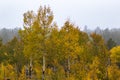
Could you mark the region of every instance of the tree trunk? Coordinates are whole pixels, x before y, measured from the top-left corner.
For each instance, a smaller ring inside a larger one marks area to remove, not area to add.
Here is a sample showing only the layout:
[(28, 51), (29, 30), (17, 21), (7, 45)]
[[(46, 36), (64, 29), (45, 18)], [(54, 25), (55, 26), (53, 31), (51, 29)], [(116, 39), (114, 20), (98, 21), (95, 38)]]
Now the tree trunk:
[(70, 57), (68, 57), (68, 65), (67, 76), (69, 79), (70, 75)]
[(42, 75), (42, 80), (45, 80), (45, 56), (43, 54), (43, 64)]
[(29, 70), (29, 79), (32, 79), (32, 56), (30, 59)]

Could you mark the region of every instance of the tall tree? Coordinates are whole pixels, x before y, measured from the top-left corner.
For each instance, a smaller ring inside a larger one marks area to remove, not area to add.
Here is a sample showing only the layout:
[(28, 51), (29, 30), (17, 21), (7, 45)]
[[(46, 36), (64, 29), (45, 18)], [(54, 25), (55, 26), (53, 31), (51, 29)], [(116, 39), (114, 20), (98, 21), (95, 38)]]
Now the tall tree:
[(50, 8), (50, 7), (43, 6), (45, 7), (40, 7), (37, 14), (36, 14), (32, 11), (28, 11), (28, 12), (24, 14), (24, 30), (20, 31), (22, 39), (24, 43), (24, 53), (30, 58), (30, 64), (32, 63), (31, 60), (32, 61), (37, 58), (42, 59), (42, 80), (45, 80), (45, 69), (46, 56), (48, 53), (46, 50), (47, 44), (46, 46), (46, 42), (49, 36), (51, 31), (50, 30), (53, 19), (53, 14)]
[(95, 57), (99, 57), (98, 58), (100, 64), (98, 68), (99, 72), (97, 75), (98, 79), (107, 79), (107, 72), (108, 60), (108, 56), (109, 58), (108, 52), (103, 39), (102, 36), (99, 35), (95, 33), (91, 34), (91, 35), (93, 47), (93, 52)]
[(113, 64), (117, 64), (117, 65), (120, 69), (120, 46), (116, 46), (118, 47), (114, 47), (110, 50), (111, 56), (110, 54), (111, 61)]
[(25, 57), (23, 53), (23, 44), (21, 40), (19, 40), (15, 37), (4, 46), (6, 46), (6, 50), (5, 53), (7, 54), (8, 62), (9, 64), (13, 65), (13, 66), (15, 69), (15, 71), (17, 75), (16, 77), (18, 78), (21, 73), (22, 67), (25, 65), (26, 61)]
[(62, 46), (61, 44), (62, 49), (61, 52), (62, 50), (61, 54), (63, 55), (64, 65), (67, 77), (68, 77), (68, 80), (71, 76), (70, 77), (71, 74), (70, 73), (72, 72), (71, 67), (73, 65), (75, 58), (76, 60), (78, 53), (79, 55), (80, 49), (78, 41), (79, 43), (79, 29), (73, 25), (73, 24), (68, 21), (66, 21), (64, 25), (60, 31), (61, 35), (61, 41), (60, 39)]

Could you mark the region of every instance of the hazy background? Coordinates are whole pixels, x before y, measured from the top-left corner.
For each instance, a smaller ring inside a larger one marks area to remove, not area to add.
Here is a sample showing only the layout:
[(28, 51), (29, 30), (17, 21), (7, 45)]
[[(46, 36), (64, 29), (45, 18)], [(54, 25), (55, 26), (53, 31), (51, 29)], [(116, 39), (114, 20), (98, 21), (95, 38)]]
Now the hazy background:
[(54, 17), (54, 21), (56, 21), (59, 26), (62, 26), (66, 19), (67, 20), (69, 17), (71, 21), (77, 25), (82, 29), (83, 29), (86, 24), (90, 29), (94, 29), (98, 26), (104, 29), (108, 27), (109, 28), (119, 28), (120, 26), (120, 0), (0, 0), (0, 28), (4, 28), (2, 27), (9, 28), (22, 27), (23, 23), (23, 13), (27, 12), (29, 10), (34, 10), (36, 12), (38, 9), (40, 5), (49, 5), (54, 13), (55, 19)]

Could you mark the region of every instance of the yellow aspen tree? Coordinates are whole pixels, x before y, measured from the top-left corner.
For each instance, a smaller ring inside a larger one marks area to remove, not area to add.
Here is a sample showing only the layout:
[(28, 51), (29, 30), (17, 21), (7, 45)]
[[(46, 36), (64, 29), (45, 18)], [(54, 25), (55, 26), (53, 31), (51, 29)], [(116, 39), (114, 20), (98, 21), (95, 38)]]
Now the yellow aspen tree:
[(30, 65), (34, 59), (40, 59), (41, 57), (42, 62), (40, 61), (42, 64), (42, 80), (45, 80), (45, 74), (46, 60), (46, 56), (48, 52), (46, 50), (47, 45), (45, 45), (45, 43), (50, 34), (50, 30), (53, 19), (53, 14), (50, 8), (45, 6), (44, 7), (40, 7), (36, 15), (33, 11), (28, 11), (28, 12), (24, 14), (24, 30), (20, 31), (21, 37), (24, 43), (24, 52), (29, 59), (30, 57)]
[(117, 47), (113, 47), (110, 51), (110, 66), (108, 68), (108, 76), (109, 80), (119, 80), (120, 78), (119, 74), (120, 76), (120, 46), (115, 46)]
[(60, 31), (61, 37), (61, 42), (62, 40), (61, 44), (62, 50), (63, 59), (65, 63), (64, 65), (67, 78), (69, 79), (71, 75), (70, 73), (72, 72), (71, 67), (73, 63), (74, 65), (74, 60), (76, 59), (78, 54), (80, 51), (79, 42), (78, 44), (79, 38), (79, 31), (77, 27), (76, 27), (68, 21), (66, 21), (64, 25)]
[(107, 59), (109, 59), (109, 55), (107, 54), (109, 54), (104, 42), (103, 38), (99, 35), (95, 33), (93, 33), (90, 35), (92, 39), (93, 48), (93, 52), (95, 57), (97, 56), (100, 60), (99, 59), (100, 63), (98, 68), (100, 72), (100, 73), (97, 74), (99, 80), (100, 79), (107, 79), (107, 75), (108, 77), (107, 73), (107, 69), (109, 60)]

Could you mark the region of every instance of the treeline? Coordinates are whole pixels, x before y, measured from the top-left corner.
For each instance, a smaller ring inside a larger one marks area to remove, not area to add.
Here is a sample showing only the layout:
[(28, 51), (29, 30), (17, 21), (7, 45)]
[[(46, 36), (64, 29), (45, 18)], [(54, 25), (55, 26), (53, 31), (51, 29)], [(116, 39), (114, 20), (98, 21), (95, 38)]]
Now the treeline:
[(100, 27), (98, 27), (94, 30), (91, 30), (86, 27), (88, 26), (85, 26), (84, 31), (89, 34), (93, 33), (93, 32), (101, 35), (104, 39), (107, 44), (107, 42), (110, 38), (111, 39), (117, 44), (115, 45), (120, 45), (120, 29), (115, 29), (117, 28), (111, 29), (108, 28), (104, 29), (100, 29)]
[(32, 12), (34, 11), (29, 11), (24, 14), (24, 29), (20, 30), (19, 31), (19, 39), (15, 37), (10, 41), (5, 44), (2, 44), (2, 40), (1, 39), (0, 46), (0, 78), (1, 80), (7, 78), (11, 79), (12, 80), (120, 80), (120, 46), (112, 48), (113, 49), (108, 50), (103, 38), (99, 34), (93, 33), (89, 34), (89, 35), (85, 32), (82, 31), (68, 20), (65, 22), (61, 29), (58, 29), (58, 28), (57, 24), (53, 22), (53, 17), (54, 19), (53, 13), (50, 8), (45, 6), (46, 7), (40, 7), (37, 13)]
[(4, 29), (0, 29), (0, 39), (2, 39), (2, 41), (4, 44), (10, 41), (11, 40), (15, 37), (19, 38), (18, 31), (21, 29), (18, 28), (10, 29), (2, 28)]
[[(107, 29), (100, 29), (98, 26), (95, 30), (91, 30), (87, 28), (87, 27), (86, 25), (83, 31), (84, 32), (86, 32), (89, 36), (89, 34), (94, 33), (101, 35), (105, 41), (106, 45), (108, 41), (112, 39), (112, 40), (116, 45), (120, 45), (120, 29), (115, 28), (113, 29), (105, 28)], [(19, 38), (19, 33), (18, 33), (20, 29), (21, 28), (16, 28), (12, 29), (2, 28), (4, 29), (0, 29), (0, 40), (1, 38), (4, 44), (8, 42), (14, 38), (15, 37)]]

